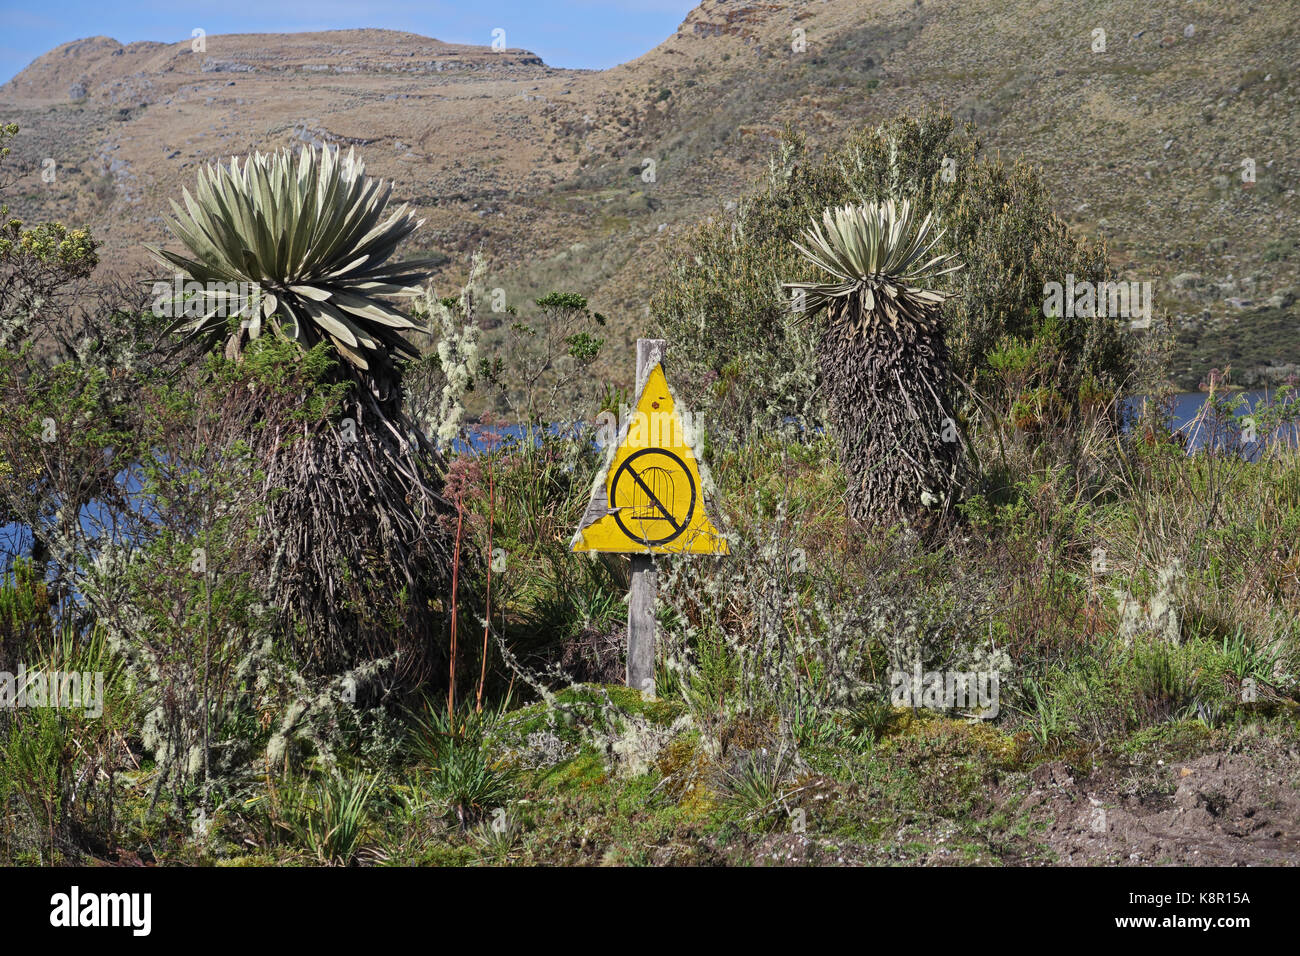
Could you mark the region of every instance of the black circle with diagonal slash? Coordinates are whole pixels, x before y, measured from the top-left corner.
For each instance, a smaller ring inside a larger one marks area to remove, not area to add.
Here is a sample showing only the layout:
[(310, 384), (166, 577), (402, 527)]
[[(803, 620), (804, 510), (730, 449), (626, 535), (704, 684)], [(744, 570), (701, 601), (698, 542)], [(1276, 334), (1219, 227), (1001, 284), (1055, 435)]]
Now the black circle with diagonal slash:
[[(632, 532), (624, 522), (620, 508), (614, 511), (615, 522), (630, 539), (652, 546), (665, 544), (680, 536), (689, 525), (696, 505), (697, 491), (694, 478), (683, 460), (671, 452), (658, 448), (647, 448), (633, 453), (624, 461), (616, 472), (610, 486), (609, 501), (611, 507), (617, 506), (620, 481), (630, 481), (639, 486), (673, 528), (672, 534), (652, 539)], [(680, 469), (687, 479), (690, 490), (690, 504), (686, 514), (680, 518), (672, 514), (667, 505), (660, 501), (641, 476), (651, 468), (648, 464), (642, 464), (640, 468), (633, 467), (633, 463), (646, 455), (657, 455), (668, 459)]]

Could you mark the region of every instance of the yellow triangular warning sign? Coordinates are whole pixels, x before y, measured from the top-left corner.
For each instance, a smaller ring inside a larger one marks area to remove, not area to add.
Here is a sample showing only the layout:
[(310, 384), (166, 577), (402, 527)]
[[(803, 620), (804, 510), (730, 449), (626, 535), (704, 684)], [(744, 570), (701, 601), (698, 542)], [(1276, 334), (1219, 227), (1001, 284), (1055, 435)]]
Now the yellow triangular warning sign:
[(659, 363), (652, 366), (632, 413), (622, 425), (617, 442), (608, 444), (605, 465), (593, 485), (591, 501), (571, 542), (571, 550), (628, 553), (695, 554), (728, 554), (727, 542), (708, 517), (707, 506), (712, 490), (707, 471), (701, 464), (694, 449), (698, 438), (688, 416), (682, 416)]

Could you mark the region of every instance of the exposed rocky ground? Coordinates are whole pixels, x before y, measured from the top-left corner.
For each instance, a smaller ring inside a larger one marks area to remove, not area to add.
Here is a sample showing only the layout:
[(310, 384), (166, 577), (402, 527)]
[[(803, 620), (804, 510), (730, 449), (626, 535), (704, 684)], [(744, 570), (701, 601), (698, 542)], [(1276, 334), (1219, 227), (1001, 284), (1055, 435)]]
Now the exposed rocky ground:
[(1042, 764), (1031, 776), (1035, 787), (1023, 804), (1045, 823), (1043, 838), (1062, 864), (1079, 865), (1117, 864), (1240, 865), (1294, 864), (1300, 857), (1300, 780), (1295, 747), (1275, 740), (1256, 740), (1186, 759), (1098, 770), (1077, 779), (1063, 763)]

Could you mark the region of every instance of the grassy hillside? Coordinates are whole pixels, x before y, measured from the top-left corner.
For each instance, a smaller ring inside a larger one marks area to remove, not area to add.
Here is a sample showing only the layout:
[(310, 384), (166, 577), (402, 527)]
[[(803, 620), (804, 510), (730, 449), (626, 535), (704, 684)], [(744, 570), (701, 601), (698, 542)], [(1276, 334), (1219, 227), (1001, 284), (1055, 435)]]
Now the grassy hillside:
[[(464, 275), (472, 249), (484, 247), (491, 258), (491, 281), (517, 309), (554, 287), (582, 291), (613, 320), (613, 341), (625, 344), (646, 327), (648, 293), (678, 230), (740, 196), (787, 123), (823, 145), (901, 108), (940, 104), (978, 125), (987, 149), (1025, 156), (1040, 165), (1063, 214), (1080, 229), (1106, 239), (1126, 278), (1155, 283), (1156, 305), (1187, 329), (1173, 369), (1181, 386), (1195, 388), (1201, 368), (1234, 364), (1238, 382), (1279, 380), (1300, 361), (1294, 289), (1300, 286), (1300, 254), (1288, 238), (1297, 221), (1295, 21), (1285, 5), (1123, 0), (1069, 4), (977, 1), (724, 3), (708, 1), (692, 12), (673, 36), (634, 62), (601, 72), (554, 70), (526, 51), (453, 46), (415, 35), (373, 30), (274, 36), (211, 36), (198, 54), (189, 42), (120, 44), (103, 37), (65, 45), (44, 56), (0, 90), (0, 109), (29, 133), (16, 147), (28, 171), (11, 206), (21, 216), (86, 222), (106, 241), (115, 266), (141, 265), (140, 242), (166, 239), (160, 216), (199, 165), (233, 153), (313, 142), (358, 145), (371, 169), (392, 179), (428, 220), (419, 240), (425, 251), (448, 257), (437, 282), (448, 288)], [(1246, 328), (1235, 353), (1214, 328)], [(42, 183), (39, 165), (47, 157), (57, 161), (56, 182)], [(597, 371), (625, 384), (626, 369), (602, 365)], [(1245, 159), (1254, 160), (1255, 182), (1241, 181)], [(1105, 52), (1093, 52), (1097, 29), (1106, 32)], [(1280, 304), (1263, 316), (1250, 310), (1271, 300)]]

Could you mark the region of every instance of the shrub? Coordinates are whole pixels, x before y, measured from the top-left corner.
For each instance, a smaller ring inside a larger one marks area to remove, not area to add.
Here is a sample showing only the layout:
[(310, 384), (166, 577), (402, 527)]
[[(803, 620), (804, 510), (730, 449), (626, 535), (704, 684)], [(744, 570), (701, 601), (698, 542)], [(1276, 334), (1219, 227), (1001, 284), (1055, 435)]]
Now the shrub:
[(1043, 284), (1073, 274), (1077, 281), (1109, 279), (1113, 274), (1104, 248), (1073, 234), (1055, 213), (1039, 175), (1028, 165), (987, 158), (970, 128), (958, 132), (950, 115), (928, 113), (917, 119), (902, 113), (877, 127), (860, 131), (821, 158), (809, 154), (801, 138), (789, 131), (765, 178), (745, 200), (689, 232), (652, 300), (652, 312), (663, 335), (673, 342), (674, 382), (692, 408), (710, 414), (720, 427), (743, 434), (773, 425), (790, 415), (823, 419), (811, 346), (817, 331), (791, 314), (779, 285), (793, 278), (817, 278), (792, 244), (812, 216), (840, 204), (910, 199), (919, 216), (933, 214), (946, 235), (934, 252), (956, 254), (967, 266), (938, 287), (957, 296), (945, 309), (954, 374), (976, 387), (991, 392), (996, 383), (988, 380), (991, 355), (1018, 342), (1035, 348), (1033, 363), (1021, 370), (1026, 386), (1053, 388), (1067, 407), (1077, 407), (1083, 387), (1118, 391), (1131, 376), (1132, 346), (1112, 319), (1054, 321), (1044, 317)]
[(29, 559), (17, 558), (12, 568), (0, 576), (0, 671), (13, 671), (21, 660), (22, 649), (38, 645), (39, 641), (48, 640), (55, 630), (46, 583), (38, 577), (36, 564)]
[[(0, 708), (0, 860), (12, 861), (34, 846), (46, 864), (91, 849), (101, 851), (111, 848), (115, 839), (116, 774), (130, 759), (123, 742), (139, 718), (120, 662), (111, 652), (101, 630), (82, 635), (65, 628), (48, 630), (32, 638), (18, 653), (29, 683), (33, 675), (79, 675), (80, 700), (56, 703), (47, 698), (45, 704)], [(76, 693), (73, 683), (62, 677), (57, 685), (59, 695)]]

